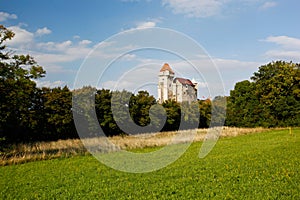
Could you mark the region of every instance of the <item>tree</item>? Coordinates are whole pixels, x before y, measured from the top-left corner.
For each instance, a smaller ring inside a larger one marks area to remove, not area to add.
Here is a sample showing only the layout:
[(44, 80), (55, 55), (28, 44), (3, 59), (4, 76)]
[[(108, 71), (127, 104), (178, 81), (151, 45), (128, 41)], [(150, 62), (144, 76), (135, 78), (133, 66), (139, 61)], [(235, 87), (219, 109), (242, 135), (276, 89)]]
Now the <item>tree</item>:
[(211, 115), (210, 126), (211, 127), (216, 127), (223, 126), (225, 122), (226, 115), (226, 111), (227, 97), (221, 96), (217, 96), (213, 99), (212, 104)]
[(14, 33), (0, 24), (0, 90), (1, 94), (0, 105), (0, 137), (3, 140), (12, 141), (30, 140), (32, 137), (33, 131), (38, 125), (38, 120), (36, 116), (38, 102), (35, 101), (39, 99), (36, 84), (33, 80), (44, 77), (45, 76), (45, 72), (42, 67), (38, 65), (32, 57), (28, 55), (16, 55), (6, 49), (5, 41), (14, 38)]
[(137, 94), (131, 97), (129, 106), (131, 116), (135, 123), (136, 124), (142, 128), (136, 128), (142, 133), (156, 132), (160, 131), (165, 123), (166, 118), (166, 114), (162, 106), (156, 103), (156, 99), (146, 91), (139, 91)]
[(137, 95), (132, 96), (132, 97), (130, 100), (130, 105), (129, 103), (131, 116), (135, 123), (140, 126), (145, 126), (149, 125), (150, 122), (149, 111), (152, 105), (154, 105), (156, 102), (155, 98), (152, 95), (151, 97), (147, 91), (139, 91)]
[(85, 86), (85, 87), (78, 89), (74, 90), (72, 93), (72, 106), (73, 118), (76, 125), (76, 128), (80, 137), (85, 138), (91, 137), (95, 137), (99, 136), (100, 133), (99, 124), (95, 109), (95, 95), (97, 91), (96, 88), (94, 88), (90, 86)]
[(260, 110), (260, 106), (258, 101), (255, 95), (254, 96), (255, 88), (255, 84), (247, 80), (236, 83), (236, 84), (234, 88), (235, 89), (230, 92), (229, 102), (227, 108), (227, 112), (226, 125), (231, 126), (236, 126), (241, 127), (239, 126), (253, 127), (257, 125), (261, 117), (257, 111)]
[(267, 127), (290, 126), (300, 126), (300, 71), (299, 64), (295, 64), (291, 62), (277, 61), (261, 66), (257, 72), (251, 77), (252, 82), (248, 81), (248, 80), (237, 83), (234, 89), (230, 93), (226, 124), (232, 126), (242, 126), (251, 127), (260, 126)]
[(166, 100), (162, 105), (166, 111), (167, 117), (166, 123), (163, 129), (163, 131), (171, 131), (178, 130), (181, 122), (181, 113), (180, 104), (177, 102), (173, 100)]
[(97, 91), (95, 95), (95, 108), (98, 120), (101, 127), (104, 133), (108, 136), (112, 136), (116, 134), (120, 134), (120, 131), (117, 126), (113, 118), (113, 116), (111, 110), (111, 94), (110, 90), (105, 89), (97, 90)]
[(199, 117), (199, 128), (208, 128), (210, 124), (211, 118), (211, 112), (212, 104), (210, 99), (205, 99), (207, 100), (199, 100), (198, 103), (200, 116)]
[(115, 121), (118, 127), (124, 135), (125, 134), (135, 134), (140, 132), (136, 129), (138, 128), (131, 117), (130, 111), (129, 106), (130, 108), (130, 100), (133, 96), (133, 94), (132, 93), (125, 90), (121, 91), (114, 91), (112, 92), (111, 105), (111, 109), (114, 121)]
[(267, 113), (267, 118), (268, 126), (296, 126), (300, 125), (300, 65), (290, 62), (276, 61), (260, 67), (258, 71), (250, 78), (254, 81), (255, 87), (255, 96), (259, 99), (259, 103), (263, 106), (263, 110)]
[(70, 90), (66, 86), (62, 88), (59, 87), (51, 89), (47, 88), (43, 88), (44, 91), (43, 96), (44, 107), (42, 108), (44, 112), (45, 123), (43, 132), (50, 136), (43, 139), (59, 139), (74, 138), (78, 137), (74, 126), (72, 112), (71, 107), (72, 109), (72, 94)]

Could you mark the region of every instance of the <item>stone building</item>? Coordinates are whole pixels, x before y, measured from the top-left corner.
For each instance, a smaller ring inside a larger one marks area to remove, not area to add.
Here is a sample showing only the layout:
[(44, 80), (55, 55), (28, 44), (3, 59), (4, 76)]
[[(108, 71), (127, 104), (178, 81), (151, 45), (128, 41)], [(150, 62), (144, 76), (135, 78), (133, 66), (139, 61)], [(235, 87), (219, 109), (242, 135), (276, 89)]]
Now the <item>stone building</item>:
[(172, 99), (178, 102), (188, 102), (190, 103), (197, 100), (197, 83), (193, 82), (188, 79), (182, 78), (175, 78), (175, 74), (174, 72), (169, 65), (169, 64), (165, 63), (160, 70), (159, 74), (158, 89), (158, 103), (162, 103), (167, 100)]

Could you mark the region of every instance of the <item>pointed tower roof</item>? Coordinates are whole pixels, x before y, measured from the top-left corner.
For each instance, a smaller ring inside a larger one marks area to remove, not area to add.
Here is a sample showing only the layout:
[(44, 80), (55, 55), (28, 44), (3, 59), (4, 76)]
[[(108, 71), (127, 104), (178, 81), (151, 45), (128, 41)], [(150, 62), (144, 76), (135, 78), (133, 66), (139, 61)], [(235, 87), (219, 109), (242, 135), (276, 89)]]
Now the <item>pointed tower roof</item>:
[(160, 70), (160, 72), (167, 71), (168, 71), (172, 74), (174, 74), (173, 70), (171, 68), (168, 63), (165, 63)]

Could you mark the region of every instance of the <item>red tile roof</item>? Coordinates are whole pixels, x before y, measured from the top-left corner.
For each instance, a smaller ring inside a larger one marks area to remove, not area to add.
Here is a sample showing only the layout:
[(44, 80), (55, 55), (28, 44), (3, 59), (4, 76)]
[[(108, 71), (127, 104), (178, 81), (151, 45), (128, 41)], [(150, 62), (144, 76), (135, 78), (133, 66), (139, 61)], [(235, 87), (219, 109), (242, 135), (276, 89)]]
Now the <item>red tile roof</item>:
[(174, 81), (175, 83), (177, 79), (181, 84), (187, 85), (190, 85), (194, 87), (195, 86), (189, 79), (181, 78), (175, 78)]
[(167, 71), (168, 71), (173, 74), (174, 74), (173, 70), (171, 68), (168, 63), (165, 63), (160, 70), (160, 72)]

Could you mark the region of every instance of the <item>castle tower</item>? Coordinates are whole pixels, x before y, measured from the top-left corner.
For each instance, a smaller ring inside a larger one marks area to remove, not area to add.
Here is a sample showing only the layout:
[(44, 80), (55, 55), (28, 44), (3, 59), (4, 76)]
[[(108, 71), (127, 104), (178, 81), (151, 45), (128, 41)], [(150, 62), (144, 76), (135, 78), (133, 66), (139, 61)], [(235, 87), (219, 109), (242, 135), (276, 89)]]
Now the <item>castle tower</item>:
[(173, 88), (172, 84), (174, 77), (174, 73), (169, 64), (165, 63), (160, 70), (159, 74), (158, 91), (158, 102), (161, 103), (169, 99), (172, 99), (173, 93)]

